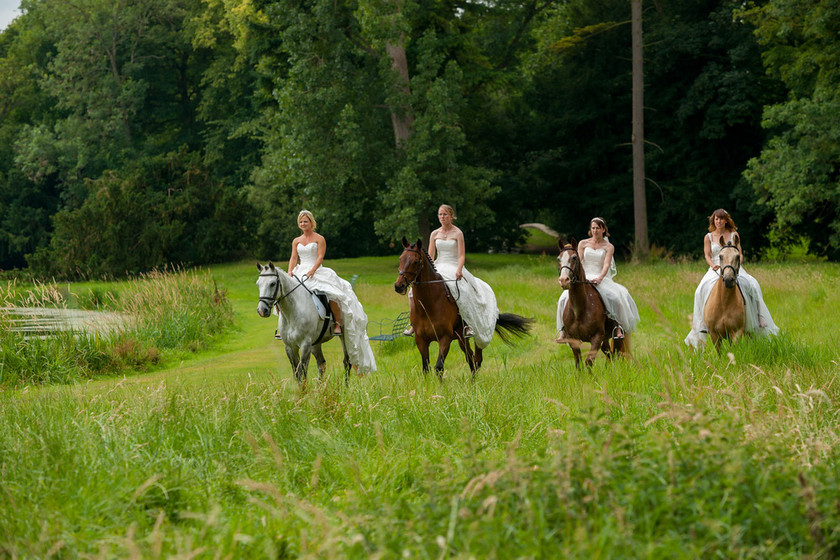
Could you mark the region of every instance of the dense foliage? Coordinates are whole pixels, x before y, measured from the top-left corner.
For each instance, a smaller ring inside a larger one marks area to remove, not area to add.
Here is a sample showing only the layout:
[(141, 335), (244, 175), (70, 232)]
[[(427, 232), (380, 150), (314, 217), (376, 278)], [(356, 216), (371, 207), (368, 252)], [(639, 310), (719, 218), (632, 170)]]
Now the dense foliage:
[[(31, 266), (36, 273), (64, 276), (132, 273), (170, 262), (214, 262), (240, 254), (282, 257), (295, 230), (294, 216), (303, 205), (314, 211), (330, 244), (330, 256), (383, 253), (396, 238), (428, 234), (439, 202), (454, 203), (472, 249), (509, 248), (522, 236), (519, 223), (540, 221), (564, 233), (583, 235), (589, 215), (603, 215), (622, 249), (632, 244), (630, 4), (629, 0), (499, 0), (492, 2), (357, 0), (116, 0), (23, 0), (21, 14), (0, 37), (0, 268)], [(733, 0), (649, 0), (644, 4), (647, 195), (651, 242), (675, 253), (697, 254), (707, 214), (717, 206), (731, 210), (753, 252), (772, 241), (783, 246), (806, 238), (814, 252), (836, 258), (840, 223), (837, 211), (835, 87), (837, 8), (827, 2), (801, 4), (801, 0), (765, 0), (749, 5)]]

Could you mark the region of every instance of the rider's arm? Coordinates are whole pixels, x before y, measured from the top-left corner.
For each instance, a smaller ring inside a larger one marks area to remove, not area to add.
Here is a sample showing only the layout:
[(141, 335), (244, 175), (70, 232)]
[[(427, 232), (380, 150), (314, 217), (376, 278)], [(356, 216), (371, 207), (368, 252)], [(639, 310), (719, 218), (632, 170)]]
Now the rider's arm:
[(319, 235), (317, 239), (318, 253), (317, 259), (311, 270), (307, 273), (307, 277), (312, 277), (320, 266), (321, 266), (325, 256), (326, 250), (326, 242), (324, 237)]
[(435, 259), (436, 249), (436, 245), (435, 243), (439, 229), (435, 229), (430, 235), (429, 246), (427, 249), (430, 258), (433, 260)]
[(293, 275), (293, 270), (296, 265), (298, 261), (297, 244), (299, 238), (295, 238), (292, 243), (292, 250), (290, 259), (288, 265), (288, 275), (291, 276)]
[(460, 279), (462, 276), (462, 271), (465, 264), (465, 242), (463, 234), (459, 229), (456, 235), (459, 256), (458, 261), (458, 266), (456, 272), (456, 279)]
[(704, 251), (705, 259), (707, 263), (713, 270), (719, 270), (719, 265), (714, 264), (711, 254), (711, 242), (710, 235), (706, 235), (704, 238)]
[(610, 268), (614, 254), (615, 246), (609, 243), (606, 249), (604, 263), (602, 270), (598, 278), (596, 278), (596, 282), (599, 283), (606, 277)]

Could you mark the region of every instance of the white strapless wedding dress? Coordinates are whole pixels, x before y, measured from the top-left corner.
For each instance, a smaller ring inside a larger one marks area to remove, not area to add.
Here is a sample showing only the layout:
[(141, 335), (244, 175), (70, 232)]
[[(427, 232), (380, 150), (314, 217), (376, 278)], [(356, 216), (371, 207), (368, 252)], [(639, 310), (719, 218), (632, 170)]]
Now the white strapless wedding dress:
[[(746, 272), (742, 265), (739, 271), (737, 282), (744, 297), (746, 317), (745, 331), (764, 336), (778, 335), (779, 329), (774, 322), (764, 301), (760, 286), (756, 279)], [(684, 340), (685, 344), (696, 348), (705, 344), (708, 336), (707, 329), (704, 320), (704, 308), (710, 294), (719, 277), (718, 273), (710, 266), (695, 291), (691, 330)], [(714, 240), (710, 232), (712, 262), (719, 266), (722, 246)]]
[[(626, 333), (630, 333), (634, 331), (640, 321), (640, 316), (636, 305), (627, 288), (611, 279), (616, 275), (616, 271), (613, 260), (607, 275), (596, 287), (604, 302), (608, 316), (619, 324)], [(584, 247), (583, 267), (587, 279), (593, 279), (601, 274), (606, 256), (606, 249), (596, 249)], [(563, 314), (569, 295), (568, 290), (564, 290), (558, 301), (556, 317), (556, 325), (558, 333), (563, 330)]]
[[(376, 362), (366, 332), (368, 319), (350, 283), (338, 276), (334, 270), (321, 265), (312, 276), (305, 281), (305, 286), (311, 290), (325, 293), (328, 299), (337, 302), (342, 314), (341, 323), (344, 336), (344, 341), (351, 364), (357, 366), (360, 372), (370, 372), (376, 370)], [(299, 278), (310, 271), (317, 260), (318, 252), (318, 246), (316, 241), (305, 245), (299, 242), (297, 246), (299, 260), (297, 266), (293, 270), (293, 274)]]
[(472, 329), (476, 346), (480, 348), (486, 347), (492, 339), (499, 315), (495, 294), (490, 286), (470, 273), (466, 268), (462, 268), (462, 279), (455, 281), (459, 258), (457, 240), (437, 238), (436, 243), (436, 254), (435, 267), (442, 277), (447, 280), (446, 284), (455, 300), (462, 318)]

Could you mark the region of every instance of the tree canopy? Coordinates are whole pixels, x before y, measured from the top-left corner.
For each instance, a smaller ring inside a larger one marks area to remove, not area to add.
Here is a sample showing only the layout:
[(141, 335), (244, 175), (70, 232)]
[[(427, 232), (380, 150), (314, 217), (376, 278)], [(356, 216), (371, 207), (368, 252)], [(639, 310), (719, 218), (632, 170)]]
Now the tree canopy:
[[(248, 254), (264, 258), (287, 257), (299, 209), (313, 210), (330, 242), (330, 257), (388, 253), (395, 239), (429, 235), (439, 203), (455, 205), (470, 250), (508, 250), (523, 237), (519, 223), (540, 221), (565, 234), (584, 235), (590, 216), (604, 216), (621, 253), (633, 245), (630, 0), (498, 0), (490, 2), (407, 0), (77, 0), (23, 0), (22, 13), (0, 36), (0, 269), (29, 266), (35, 273), (61, 276), (119, 274), (171, 263), (212, 262)], [(651, 245), (673, 253), (699, 255), (707, 216), (718, 206), (732, 211), (753, 254), (770, 244), (783, 248), (806, 239), (812, 252), (836, 259), (839, 239), (836, 92), (840, 9), (826, 1), (766, 0), (747, 5), (735, 0), (644, 1), (646, 188)]]

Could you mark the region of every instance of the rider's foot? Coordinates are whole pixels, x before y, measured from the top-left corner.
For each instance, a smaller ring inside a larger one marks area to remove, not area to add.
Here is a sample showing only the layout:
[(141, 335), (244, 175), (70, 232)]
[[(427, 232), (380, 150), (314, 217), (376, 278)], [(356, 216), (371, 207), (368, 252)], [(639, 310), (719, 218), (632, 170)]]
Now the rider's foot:
[(468, 325), (467, 325), (464, 330), (464, 334), (465, 338), (471, 338), (475, 335), (474, 334), (470, 326)]
[(613, 330), (613, 338), (616, 339), (622, 339), (626, 336), (625, 335), (623, 328), (620, 326), (616, 326)]
[(560, 331), (559, 335), (554, 339), (555, 343), (562, 344), (568, 343), (565, 337), (565, 333), (564, 331)]
[(405, 336), (414, 336), (415, 332), (413, 326), (410, 326), (404, 330), (402, 334)]
[(340, 336), (342, 333), (342, 328), (340, 324), (336, 322), (333, 330), (333, 334), (337, 336)]
[(275, 333), (274, 338), (278, 340), (282, 340), (282, 335), (276, 329)]

